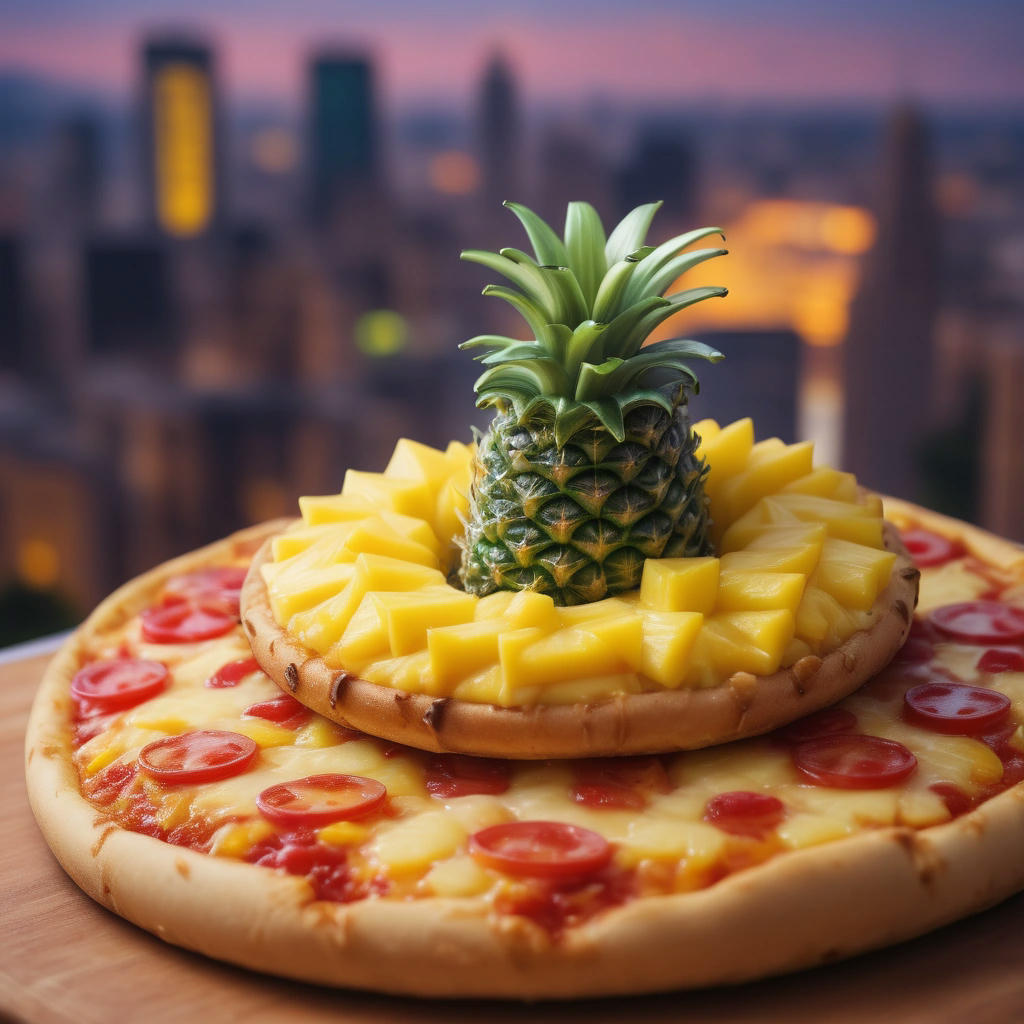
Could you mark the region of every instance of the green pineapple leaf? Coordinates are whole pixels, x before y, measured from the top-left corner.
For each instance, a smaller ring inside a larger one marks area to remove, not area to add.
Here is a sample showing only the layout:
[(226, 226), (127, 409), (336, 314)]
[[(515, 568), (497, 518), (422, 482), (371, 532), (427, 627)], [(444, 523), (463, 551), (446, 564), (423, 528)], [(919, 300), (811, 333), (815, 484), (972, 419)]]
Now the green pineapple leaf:
[(626, 215), (614, 229), (609, 237), (605, 247), (606, 265), (611, 266), (620, 261), (639, 248), (643, 243), (654, 216), (663, 204), (661, 201), (640, 205)]
[(568, 206), (565, 228), (565, 244), (568, 260), (568, 266), (578, 282), (585, 301), (585, 305), (588, 315), (592, 309), (599, 286), (607, 270), (605, 255), (605, 239), (604, 230), (597, 212), (588, 202), (571, 202)]
[(503, 204), (514, 213), (522, 224), (534, 249), (538, 265), (545, 266), (564, 266), (568, 264), (568, 258), (564, 244), (546, 222), (522, 204), (507, 201)]

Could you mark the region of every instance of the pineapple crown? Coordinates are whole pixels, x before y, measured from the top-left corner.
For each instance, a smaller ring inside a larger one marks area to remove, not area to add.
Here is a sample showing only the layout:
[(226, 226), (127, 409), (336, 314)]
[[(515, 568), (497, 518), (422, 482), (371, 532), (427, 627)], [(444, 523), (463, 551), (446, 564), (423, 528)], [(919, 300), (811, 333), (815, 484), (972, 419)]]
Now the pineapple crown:
[(487, 285), (482, 294), (502, 297), (523, 316), (536, 338), (525, 341), (497, 335), (478, 335), (461, 344), (460, 348), (486, 350), (475, 358), (488, 367), (475, 383), (478, 407), (512, 408), (520, 424), (536, 418), (553, 420), (558, 445), (592, 422), (605, 428), (620, 442), (625, 436), (623, 418), (634, 406), (655, 404), (671, 414), (688, 387), (696, 393), (700, 384), (684, 360), (699, 358), (717, 362), (723, 355), (708, 345), (678, 338), (643, 346), (651, 331), (675, 313), (707, 298), (727, 295), (725, 287), (697, 287), (665, 296), (661, 294), (685, 271), (728, 251), (717, 247), (684, 252), (700, 239), (724, 233), (716, 226), (689, 231), (653, 248), (644, 241), (660, 202), (644, 204), (631, 211), (606, 238), (600, 217), (588, 202), (569, 202), (563, 241), (544, 220), (520, 203), (505, 202), (526, 230), (535, 258), (518, 249), (463, 251), (460, 257), (498, 272), (517, 286)]

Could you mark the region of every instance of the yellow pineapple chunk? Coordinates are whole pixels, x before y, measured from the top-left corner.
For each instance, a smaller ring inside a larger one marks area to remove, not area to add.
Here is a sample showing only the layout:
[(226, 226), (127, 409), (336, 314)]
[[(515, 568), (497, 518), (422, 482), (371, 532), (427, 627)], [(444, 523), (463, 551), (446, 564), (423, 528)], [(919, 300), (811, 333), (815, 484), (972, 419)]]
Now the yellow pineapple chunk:
[(429, 653), (425, 650), (418, 650), (413, 653), (394, 657), (384, 657), (373, 662), (362, 670), (363, 677), (372, 682), (398, 689), (435, 695), (441, 695), (432, 673)]
[(697, 685), (714, 685), (736, 672), (743, 671), (758, 675), (768, 675), (778, 670), (785, 650), (794, 632), (793, 614), (784, 610), (723, 613), (706, 619), (696, 640), (688, 681)]
[(346, 540), (346, 548), (356, 554), (376, 554), (415, 563), (435, 569), (440, 565), (434, 549), (403, 537), (380, 517), (369, 520), (362, 520), (354, 525)]
[(780, 494), (766, 501), (801, 520), (824, 523), (830, 536), (877, 548), (882, 548), (882, 522), (879, 509), (871, 503), (863, 505), (802, 494)]
[(320, 564), (330, 564), (343, 560), (344, 544), (354, 527), (355, 521), (351, 523), (337, 524), (320, 524), (313, 526), (298, 524), (272, 539), (272, 552), (275, 563), (283, 563), (299, 556), (316, 547), (316, 552), (312, 557)]
[(818, 541), (799, 546), (789, 546), (757, 548), (753, 547), (724, 554), (721, 559), (721, 572), (796, 573), (807, 576), (813, 571), (818, 563), (823, 546), (822, 542)]
[(708, 485), (715, 484), (717, 480), (732, 477), (742, 469), (748, 458), (753, 446), (754, 435), (752, 419), (746, 418), (728, 425), (712, 436), (704, 437), (700, 450), (710, 466)]
[(813, 546), (819, 550), (828, 535), (824, 524), (806, 523), (789, 523), (787, 524), (767, 524), (759, 528), (757, 533), (753, 535), (745, 546), (747, 550), (758, 550), (766, 548)]
[(719, 579), (719, 559), (712, 557), (647, 559), (644, 563), (640, 589), (641, 604), (648, 608), (663, 611), (692, 611), (708, 614), (713, 610), (717, 595)]
[(435, 497), (427, 483), (420, 479), (396, 478), (377, 473), (358, 471), (350, 469), (346, 472), (341, 492), (342, 496), (366, 500), (378, 507), (429, 521), (432, 515)]
[(593, 602), (556, 608), (560, 627), (582, 625), (590, 620), (603, 619), (610, 616), (621, 616), (631, 614), (634, 610), (631, 604), (620, 597), (612, 597)]
[(712, 511), (713, 519), (720, 536), (725, 528), (748, 510), (759, 500), (811, 471), (813, 458), (813, 444), (808, 442), (786, 446), (780, 443), (779, 448), (759, 452), (756, 445), (746, 468), (741, 472), (718, 485)]
[(299, 500), (300, 513), (306, 525), (323, 525), (329, 523), (348, 522), (370, 517), (376, 514), (378, 509), (374, 504), (364, 499), (343, 496), (339, 494), (302, 496)]
[(858, 498), (858, 484), (854, 474), (840, 471), (831, 467), (824, 466), (815, 469), (809, 473), (789, 483), (782, 488), (782, 493), (800, 493), (818, 496), (840, 501), (855, 503)]
[(890, 552), (838, 539), (831, 538), (824, 543), (821, 558), (813, 578), (814, 584), (834, 597), (845, 607), (866, 610), (872, 607), (878, 595), (888, 583), (896, 556)]
[(356, 558), (353, 578), (343, 591), (319, 605), (294, 615), (288, 626), (306, 645), (324, 655), (341, 638), (366, 594), (375, 591), (415, 591), (423, 587), (444, 585), (444, 575), (439, 570), (381, 555), (363, 554)]
[(339, 592), (350, 583), (355, 571), (354, 563), (344, 563), (326, 567), (308, 570), (301, 574), (291, 574), (286, 577), (279, 576), (267, 586), (271, 607), (276, 621), (280, 624), (286, 623), (296, 614), (323, 602)]
[(343, 846), (358, 845), (370, 835), (371, 829), (365, 825), (349, 821), (338, 821), (319, 829), (317, 835), (318, 839), (330, 845)]
[(395, 657), (425, 650), (427, 643), (427, 629), (472, 622), (476, 598), (445, 584), (409, 592), (379, 593), (373, 596), (382, 612), (387, 627), (390, 651)]
[(452, 472), (456, 472), (471, 465), (474, 453), (476, 447), (453, 439), (446, 447), (445, 454)]
[(432, 674), (437, 685), (442, 692), (447, 692), (448, 688), (498, 662), (498, 647), (499, 635), (507, 628), (501, 619), (486, 619), (452, 626), (429, 629), (427, 636), (427, 646), (430, 654)]
[(535, 627), (549, 631), (559, 628), (558, 611), (550, 595), (527, 591), (515, 593), (503, 612), (507, 628), (515, 629)]
[(802, 601), (797, 611), (795, 635), (809, 645), (815, 653), (822, 653), (837, 646), (855, 632), (860, 625), (854, 612), (847, 609), (831, 595), (809, 582), (805, 589)]
[(426, 812), (398, 822), (393, 827), (380, 831), (369, 846), (369, 850), (374, 859), (384, 866), (389, 874), (395, 875), (422, 871), (436, 862), (449, 857), (458, 850), (467, 837), (467, 832), (454, 815), (439, 810)]
[(665, 687), (678, 688), (687, 676), (691, 651), (705, 617), (698, 612), (672, 612), (644, 611), (643, 616), (642, 657), (642, 673)]
[(714, 419), (706, 418), (692, 425), (692, 430), (701, 440), (702, 444), (715, 438), (722, 431), (720, 426)]
[(363, 595), (344, 629), (340, 640), (323, 653), (328, 664), (340, 666), (359, 672), (363, 671), (368, 664), (389, 654), (389, 641), (387, 625), (380, 607), (376, 600), (377, 594), (372, 592)]
[(384, 476), (390, 478), (423, 481), (431, 491), (436, 493), (441, 484), (451, 473), (450, 463), (444, 452), (419, 442), (405, 438), (400, 438), (384, 471)]
[(464, 532), (464, 524), (468, 517), (469, 507), (470, 472), (468, 465), (465, 469), (458, 471), (441, 486), (435, 503), (434, 528), (437, 536), (447, 547), (447, 559), (450, 564), (455, 564), (459, 549), (456, 541)]
[(504, 616), (516, 592), (500, 590), (484, 596), (478, 600), (475, 615), (475, 620), (499, 619)]
[(723, 569), (720, 574), (720, 581), (716, 608), (718, 612), (785, 609), (795, 614), (801, 600), (806, 580), (804, 573), (764, 572), (730, 569)]

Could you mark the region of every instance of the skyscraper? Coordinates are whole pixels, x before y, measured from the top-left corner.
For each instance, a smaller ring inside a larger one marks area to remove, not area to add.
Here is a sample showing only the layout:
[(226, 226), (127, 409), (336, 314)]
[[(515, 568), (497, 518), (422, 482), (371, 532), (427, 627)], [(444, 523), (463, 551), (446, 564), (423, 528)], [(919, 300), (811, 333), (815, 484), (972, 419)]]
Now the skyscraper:
[(617, 215), (623, 216), (636, 206), (655, 200), (664, 200), (666, 216), (682, 222), (689, 222), (695, 211), (697, 203), (697, 181), (696, 158), (691, 144), (679, 129), (653, 125), (641, 131), (633, 151), (616, 176)]
[(195, 40), (170, 35), (151, 40), (144, 46), (143, 155), (144, 180), (150, 222), (163, 234), (179, 240), (205, 235), (215, 224), (221, 213), (223, 178), (218, 100), (213, 55), (207, 46)]
[(921, 496), (921, 475), (918, 453), (930, 421), (934, 351), (933, 339), (938, 287), (938, 219), (932, 203), (930, 163), (926, 128), (918, 112), (904, 106), (893, 113), (886, 128), (880, 196), (877, 205), (877, 237), (865, 260), (860, 288), (852, 304), (849, 331), (844, 344), (844, 392), (843, 464), (868, 486), (908, 499)]
[(357, 53), (322, 53), (312, 60), (310, 68), (310, 105), (308, 133), (308, 168), (310, 188), (310, 212), (318, 222), (337, 212), (338, 205), (372, 185), (379, 168), (379, 146), (373, 68), (367, 56)]
[(522, 125), (516, 86), (511, 69), (502, 55), (496, 52), (492, 57), (484, 74), (480, 90), (477, 113), (477, 140), (481, 169), (481, 198), (485, 214), (491, 215), (506, 200), (523, 200), (521, 175)]

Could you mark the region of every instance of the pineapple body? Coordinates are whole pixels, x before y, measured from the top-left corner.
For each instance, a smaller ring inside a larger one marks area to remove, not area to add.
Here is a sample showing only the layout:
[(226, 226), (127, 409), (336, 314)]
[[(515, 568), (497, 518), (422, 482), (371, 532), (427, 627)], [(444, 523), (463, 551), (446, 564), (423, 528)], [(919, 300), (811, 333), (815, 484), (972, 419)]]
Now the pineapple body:
[(501, 410), (477, 446), (470, 496), (470, 507), (460, 576), (465, 590), (481, 596), (501, 589), (546, 592), (561, 606), (590, 602), (639, 587), (645, 558), (702, 556), (711, 553), (709, 513), (703, 486), (708, 467), (697, 451), (700, 441), (688, 420), (685, 390), (677, 388), (671, 412), (655, 404), (635, 406), (623, 416), (623, 437), (619, 440), (599, 424), (586, 425), (558, 444), (552, 421), (541, 418), (523, 424), (510, 408)]

